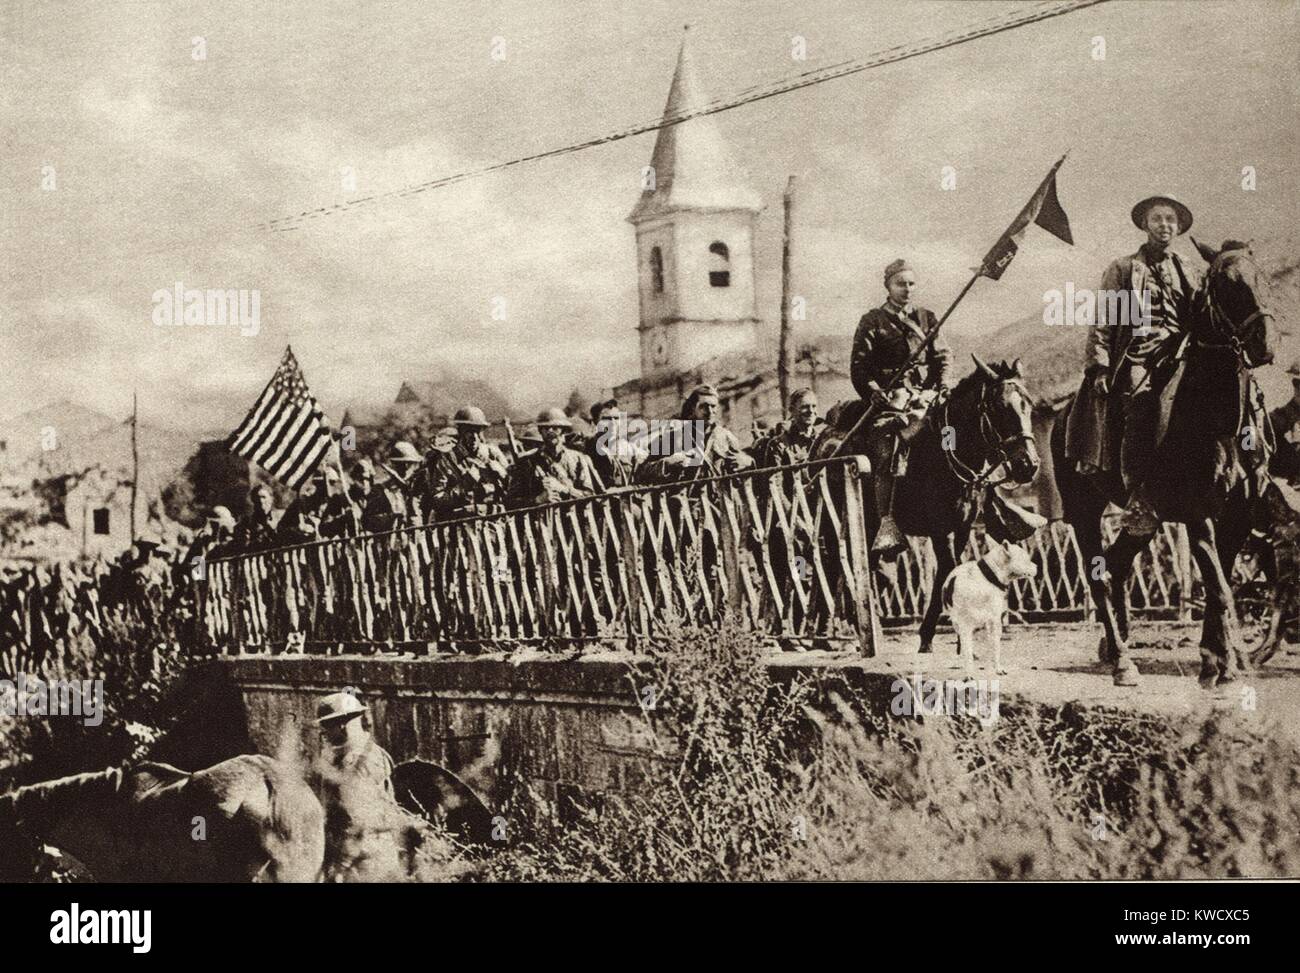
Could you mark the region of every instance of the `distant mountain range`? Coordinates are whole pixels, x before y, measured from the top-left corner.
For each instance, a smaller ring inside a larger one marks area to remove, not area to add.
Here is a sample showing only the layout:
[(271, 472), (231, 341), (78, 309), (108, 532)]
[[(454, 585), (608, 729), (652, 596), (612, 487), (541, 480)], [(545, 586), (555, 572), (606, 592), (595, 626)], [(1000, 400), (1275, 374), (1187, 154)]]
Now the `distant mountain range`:
[[(0, 441), (5, 445), (0, 454), (0, 468), (7, 477), (42, 479), (81, 473), (93, 468), (129, 475), (132, 467), (131, 432), (129, 421), (116, 419), (68, 400), (60, 400), (0, 422)], [(199, 440), (194, 434), (140, 423), (137, 433), (141, 487), (152, 494), (158, 492), (180, 471), (197, 448)]]

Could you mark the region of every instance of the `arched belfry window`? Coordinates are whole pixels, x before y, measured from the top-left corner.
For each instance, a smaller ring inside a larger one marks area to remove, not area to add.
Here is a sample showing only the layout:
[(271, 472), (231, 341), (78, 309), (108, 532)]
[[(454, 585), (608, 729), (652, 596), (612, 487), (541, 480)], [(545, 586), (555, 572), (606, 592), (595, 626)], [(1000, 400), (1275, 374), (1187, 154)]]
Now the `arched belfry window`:
[(728, 247), (723, 242), (714, 242), (709, 246), (710, 260), (709, 279), (711, 287), (730, 287), (730, 260)]
[(650, 263), (652, 275), (652, 285), (654, 293), (662, 293), (664, 290), (664, 271), (662, 251), (658, 245), (652, 248), (650, 255)]

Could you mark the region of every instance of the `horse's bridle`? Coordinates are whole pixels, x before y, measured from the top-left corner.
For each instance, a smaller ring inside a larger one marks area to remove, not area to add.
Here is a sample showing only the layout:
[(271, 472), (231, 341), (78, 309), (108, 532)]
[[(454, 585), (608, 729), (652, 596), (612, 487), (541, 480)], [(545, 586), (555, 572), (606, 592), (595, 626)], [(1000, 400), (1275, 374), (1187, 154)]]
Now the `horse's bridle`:
[(1241, 368), (1248, 370), (1258, 367), (1258, 363), (1253, 363), (1246, 352), (1245, 343), (1239, 335), (1251, 328), (1260, 326), (1265, 319), (1272, 320), (1273, 315), (1269, 307), (1257, 307), (1255, 311), (1240, 322), (1233, 322), (1214, 299), (1213, 275), (1203, 290), (1203, 299), (1209, 324), (1219, 337), (1224, 339), (1222, 343), (1207, 341), (1198, 336), (1194, 336), (1197, 345), (1209, 349), (1230, 349)]
[[(991, 389), (1012, 386), (1026, 401), (1030, 398), (1027, 388), (1020, 379), (1004, 378), (993, 384), (984, 384), (976, 407), (982, 443), (991, 458), (986, 458), (981, 469), (977, 471), (960, 460), (956, 455), (956, 449), (942, 449), (954, 477), (967, 486), (996, 485), (1004, 482), (1011, 476), (1009, 471), (999, 480), (991, 480), (992, 474), (1009, 461), (1010, 448), (1019, 442), (1033, 442), (1032, 432), (1022, 431), (1000, 438), (989, 415), (988, 398)], [(944, 400), (943, 425), (950, 426), (949, 413), (951, 402), (950, 397)]]

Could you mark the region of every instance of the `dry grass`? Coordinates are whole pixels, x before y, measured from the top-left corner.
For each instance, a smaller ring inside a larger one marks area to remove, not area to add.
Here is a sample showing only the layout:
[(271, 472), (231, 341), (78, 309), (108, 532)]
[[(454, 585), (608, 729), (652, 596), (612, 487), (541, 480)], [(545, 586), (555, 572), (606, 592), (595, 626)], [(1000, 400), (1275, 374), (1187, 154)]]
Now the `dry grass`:
[(1092, 879), (1300, 876), (1300, 754), (1289, 744), (1232, 732), (1218, 718), (1182, 726), (1075, 711), (1009, 709), (988, 729), (972, 717), (881, 723), (865, 716), (849, 694), (815, 693), (810, 685), (772, 686), (749, 636), (729, 632), (672, 639), (650, 661), (658, 697), (653, 724), (666, 760), (650, 786), (633, 795), (587, 795), (574, 822), (547, 825), (487, 863), (485, 878), (541, 880), (682, 881), (813, 879)]

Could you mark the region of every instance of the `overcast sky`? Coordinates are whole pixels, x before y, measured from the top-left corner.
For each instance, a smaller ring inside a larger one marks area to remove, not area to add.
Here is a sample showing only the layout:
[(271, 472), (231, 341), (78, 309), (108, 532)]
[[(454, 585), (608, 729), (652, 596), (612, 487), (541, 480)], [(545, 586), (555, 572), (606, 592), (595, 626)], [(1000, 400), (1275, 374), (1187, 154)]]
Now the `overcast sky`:
[[(699, 76), (713, 97), (984, 19), (1014, 6), (1006, 3), (691, 2), (635, 0), (373, 2), (150, 2), (56, 3), (10, 0), (0, 7), (0, 118), (4, 141), (0, 316), (0, 416), (65, 396), (119, 416), (138, 387), (145, 420), (192, 429), (227, 431), (242, 418), (291, 341), (313, 390), (336, 421), (347, 404), (389, 402), (401, 382), (456, 369), (493, 380), (522, 407), (616, 384), (638, 371), (633, 230), (627, 222), (654, 133), (270, 234), (258, 223), (622, 128), (661, 113), (684, 23), (689, 19)], [(1058, 181), (1078, 246), (1071, 248), (1035, 229), (1002, 282), (980, 281), (951, 326), (975, 334), (1041, 308), (1043, 291), (1069, 280), (1092, 286), (1109, 260), (1134, 250), (1141, 238), (1127, 220), (1132, 203), (1155, 190), (1175, 193), (1191, 206), (1204, 239), (1243, 235), (1294, 250), (1300, 101), (1297, 3), (1112, 3), (714, 116), (764, 201), (758, 244), (759, 312), (776, 328), (779, 294), (781, 194), (788, 174), (799, 176), (794, 289), (810, 302), (809, 333), (852, 330), (861, 312), (881, 299), (879, 268), (899, 254), (918, 267), (923, 303), (941, 310), (1059, 154), (1072, 150)], [(175, 285), (260, 290), (261, 331), (154, 327), (152, 294)], [(808, 62), (791, 60), (793, 36), (806, 38)], [(939, 189), (944, 165), (957, 170), (956, 191)], [(1255, 167), (1257, 190), (1242, 190), (1242, 167)], [(506, 298), (507, 320), (491, 320), (494, 297)], [(355, 171), (356, 192), (344, 190), (341, 166)], [(207, 59), (194, 60), (194, 37), (203, 37)], [(1105, 60), (1093, 59), (1096, 36), (1105, 37)], [(494, 38), (504, 39), (505, 59), (493, 60)]]

